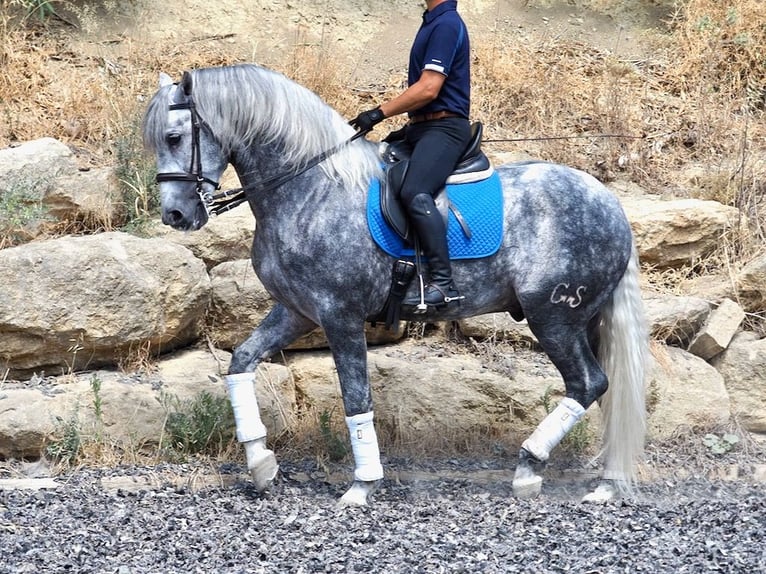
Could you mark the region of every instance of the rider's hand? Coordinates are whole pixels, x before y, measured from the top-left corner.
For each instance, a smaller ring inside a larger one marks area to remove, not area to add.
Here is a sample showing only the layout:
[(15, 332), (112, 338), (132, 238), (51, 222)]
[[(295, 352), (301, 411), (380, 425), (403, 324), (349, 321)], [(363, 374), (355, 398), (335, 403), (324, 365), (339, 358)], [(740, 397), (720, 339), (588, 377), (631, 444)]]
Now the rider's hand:
[(378, 123), (385, 119), (384, 113), (377, 106), (376, 108), (360, 113), (357, 117), (348, 122), (349, 124), (360, 132), (368, 132)]

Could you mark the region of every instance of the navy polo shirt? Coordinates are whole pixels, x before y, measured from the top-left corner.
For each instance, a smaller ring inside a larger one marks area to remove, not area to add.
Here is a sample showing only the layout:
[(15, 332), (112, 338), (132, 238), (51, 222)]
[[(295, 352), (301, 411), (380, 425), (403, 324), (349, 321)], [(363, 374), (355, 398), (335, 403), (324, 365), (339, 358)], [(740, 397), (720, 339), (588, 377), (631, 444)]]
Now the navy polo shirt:
[(467, 28), (457, 11), (457, 1), (447, 1), (424, 13), (422, 22), (411, 48), (408, 75), (408, 86), (416, 83), (424, 70), (432, 70), (443, 74), (446, 78), (441, 90), (436, 99), (418, 110), (411, 112), (409, 116), (440, 111), (449, 111), (469, 119), (470, 107), (470, 48)]

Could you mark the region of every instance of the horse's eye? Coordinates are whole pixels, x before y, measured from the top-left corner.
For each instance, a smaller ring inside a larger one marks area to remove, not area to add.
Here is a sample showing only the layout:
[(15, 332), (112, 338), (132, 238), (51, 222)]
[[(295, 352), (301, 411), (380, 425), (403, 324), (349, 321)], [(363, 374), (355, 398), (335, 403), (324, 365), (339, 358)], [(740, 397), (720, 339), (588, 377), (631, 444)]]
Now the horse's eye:
[(176, 133), (166, 134), (166, 143), (170, 146), (177, 146), (181, 141), (181, 135)]

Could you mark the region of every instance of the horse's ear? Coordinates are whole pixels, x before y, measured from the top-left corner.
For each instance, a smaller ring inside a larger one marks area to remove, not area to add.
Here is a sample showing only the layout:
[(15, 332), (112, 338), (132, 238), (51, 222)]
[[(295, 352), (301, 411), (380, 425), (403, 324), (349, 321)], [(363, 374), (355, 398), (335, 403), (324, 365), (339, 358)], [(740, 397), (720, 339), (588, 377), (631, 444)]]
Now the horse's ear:
[(159, 77), (159, 87), (162, 88), (169, 85), (173, 84), (173, 81), (171, 77), (167, 74), (163, 72), (160, 72)]
[(192, 95), (193, 82), (191, 73), (189, 71), (185, 71), (181, 80), (180, 87), (185, 95), (188, 97)]

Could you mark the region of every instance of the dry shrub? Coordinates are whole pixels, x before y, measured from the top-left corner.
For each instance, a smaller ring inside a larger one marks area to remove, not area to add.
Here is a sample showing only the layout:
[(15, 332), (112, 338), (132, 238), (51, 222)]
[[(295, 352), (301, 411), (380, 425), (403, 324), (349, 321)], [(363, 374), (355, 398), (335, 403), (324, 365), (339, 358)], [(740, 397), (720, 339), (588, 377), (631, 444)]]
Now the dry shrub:
[[(759, 0), (736, 0), (726, 3), (709, 0), (618, 2), (614, 0), (586, 0), (577, 3), (593, 10), (638, 15), (658, 7), (670, 15), (669, 32), (646, 37), (653, 51), (643, 59), (630, 60), (563, 38), (524, 39), (475, 38), (473, 44), (473, 117), (486, 123), (485, 139), (522, 139), (526, 141), (487, 144), (488, 152), (524, 151), (533, 156), (582, 168), (606, 182), (619, 177), (634, 180), (651, 191), (704, 197), (738, 207), (754, 228), (757, 238), (766, 238), (763, 183), (766, 179), (764, 106), (766, 101), (766, 4)], [(125, 39), (107, 49), (79, 50), (69, 28), (44, 27), (29, 21), (23, 26), (1, 17), (2, 33), (0, 45), (3, 73), (0, 77), (0, 147), (44, 136), (56, 137), (77, 149), (80, 161), (95, 164), (114, 163), (121, 140), (140, 146), (131, 133), (157, 85), (157, 74), (162, 70), (178, 78), (184, 69), (224, 64), (250, 59), (249, 55), (215, 38), (135, 42)], [(376, 87), (360, 89), (348, 85), (350, 57), (334, 53), (323, 29), (319, 38), (309, 42), (307, 30), (297, 32), (292, 52), (277, 69), (314, 91), (347, 118), (401, 91), (406, 76), (403, 69), (381, 79)], [(604, 134), (639, 136), (643, 139), (597, 137)], [(376, 135), (401, 123), (400, 119), (381, 126)]]
[(160, 70), (175, 76), (189, 68), (233, 63), (233, 59), (212, 43), (190, 47), (159, 43), (137, 45), (124, 41), (119, 57), (112, 60), (100, 56), (72, 53), (65, 33), (53, 34), (48, 29), (38, 28), (17, 28), (7, 34), (5, 55), (7, 64), (0, 78), (0, 124), (0, 146), (47, 136), (54, 137), (81, 149), (81, 158), (90, 155), (93, 162), (100, 163), (107, 160), (115, 143), (142, 112), (146, 102), (156, 89)]
[[(638, 157), (635, 137), (640, 136), (643, 130), (640, 102), (634, 95), (641, 83), (641, 78), (631, 66), (599, 51), (576, 42), (561, 40), (535, 44), (516, 44), (511, 47), (498, 43), (476, 46), (474, 50), (473, 81), (474, 116), (485, 123), (488, 139), (520, 139), (519, 147), (536, 157), (567, 164), (595, 173), (604, 179), (614, 179), (614, 170), (626, 165), (625, 158)], [(605, 134), (627, 136), (618, 138), (601, 137)]]
[(675, 105), (669, 125), (675, 129), (679, 162), (695, 162), (702, 167), (701, 188), (705, 196), (739, 208), (751, 220), (757, 239), (764, 240), (764, 203), (763, 182), (766, 177), (766, 158), (763, 145), (766, 129), (763, 121), (766, 110), (766, 19), (766, 4), (759, 0), (739, 0), (724, 3), (713, 0), (687, 0), (681, 3), (673, 23), (673, 42), (669, 49), (669, 64), (663, 73), (663, 86)]
[(766, 8), (761, 0), (737, 0), (730, 2), (721, 2), (717, 0), (688, 0), (681, 3), (674, 22), (674, 38), (676, 46), (675, 73), (668, 78), (670, 87), (677, 92), (695, 93), (702, 84), (725, 97), (750, 100), (750, 104), (763, 110), (766, 85)]

